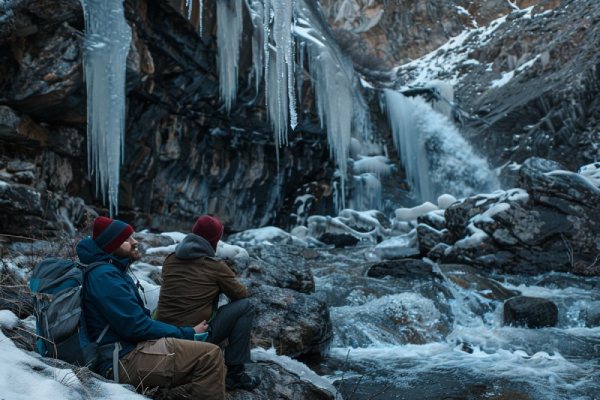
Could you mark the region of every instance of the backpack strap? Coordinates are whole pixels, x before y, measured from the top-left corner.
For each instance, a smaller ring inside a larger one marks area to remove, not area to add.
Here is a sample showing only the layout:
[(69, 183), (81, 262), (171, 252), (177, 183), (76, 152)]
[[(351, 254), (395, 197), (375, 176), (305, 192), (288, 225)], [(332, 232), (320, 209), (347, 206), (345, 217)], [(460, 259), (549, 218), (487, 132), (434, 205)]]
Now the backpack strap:
[(100, 334), (96, 341), (96, 344), (99, 345), (103, 337), (104, 337), (108, 330), (110, 326), (110, 324), (107, 324)]
[[(119, 383), (119, 353), (122, 347), (119, 341), (113, 343), (114, 349), (112, 355), (112, 362), (113, 380), (115, 383)], [(88, 264), (89, 265), (80, 264), (84, 269), (83, 271), (84, 275), (82, 285), (83, 288), (85, 285), (85, 278), (87, 274), (97, 267), (109, 263), (101, 261)], [(96, 340), (96, 344), (99, 346), (102, 339), (105, 335), (110, 327), (110, 322), (104, 328)]]

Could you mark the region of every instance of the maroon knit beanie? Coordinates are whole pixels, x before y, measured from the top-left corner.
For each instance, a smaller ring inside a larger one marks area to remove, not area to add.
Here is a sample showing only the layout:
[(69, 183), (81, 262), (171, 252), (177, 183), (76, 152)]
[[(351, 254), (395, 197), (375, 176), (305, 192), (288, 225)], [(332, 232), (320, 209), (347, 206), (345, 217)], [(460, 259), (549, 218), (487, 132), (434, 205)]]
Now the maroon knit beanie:
[(216, 251), (217, 245), (223, 234), (224, 228), (221, 222), (217, 218), (206, 215), (199, 217), (193, 227), (192, 232), (197, 235), (202, 237), (208, 241)]
[(95, 219), (93, 227), (93, 239), (100, 248), (107, 253), (112, 253), (120, 247), (122, 243), (126, 241), (135, 230), (128, 224), (119, 220), (115, 220), (105, 217), (100, 216)]

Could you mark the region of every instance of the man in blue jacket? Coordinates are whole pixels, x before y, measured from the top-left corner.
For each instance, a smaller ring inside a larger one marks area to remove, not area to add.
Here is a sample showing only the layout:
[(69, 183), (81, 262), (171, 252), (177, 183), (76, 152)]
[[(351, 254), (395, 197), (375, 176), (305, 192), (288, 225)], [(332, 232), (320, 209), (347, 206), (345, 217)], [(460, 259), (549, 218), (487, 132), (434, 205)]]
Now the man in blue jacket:
[(130, 263), (141, 258), (136, 242), (132, 236), (134, 229), (124, 222), (100, 216), (94, 222), (92, 237), (87, 237), (78, 243), (77, 250), (80, 261), (85, 264), (103, 261), (107, 263), (91, 270), (85, 277), (82, 306), (88, 335), (91, 340), (99, 340), (101, 358), (96, 371), (118, 382), (130, 383), (140, 390), (151, 387), (170, 387), (189, 384), (191, 395), (195, 398), (225, 400), (225, 371), (223, 357), (219, 347), (209, 343), (193, 341), (194, 334), (205, 332), (207, 328), (205, 320), (196, 326), (180, 327), (153, 320), (140, 297), (136, 284), (128, 273)]

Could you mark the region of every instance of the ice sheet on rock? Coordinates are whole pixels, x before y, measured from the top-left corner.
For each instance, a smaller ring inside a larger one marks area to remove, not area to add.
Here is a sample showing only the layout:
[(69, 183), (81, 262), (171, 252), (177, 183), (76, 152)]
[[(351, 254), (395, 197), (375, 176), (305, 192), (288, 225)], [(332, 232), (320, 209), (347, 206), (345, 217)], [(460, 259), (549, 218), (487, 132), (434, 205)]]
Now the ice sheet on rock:
[(184, 239), (186, 235), (185, 233), (173, 231), (174, 232), (162, 232), (161, 235), (164, 236), (169, 237), (175, 241), (175, 243), (179, 243), (180, 242)]
[(448, 207), (457, 201), (457, 200), (454, 196), (447, 194), (443, 194), (438, 197), (437, 202), (438, 207), (443, 210), (447, 209)]
[(135, 280), (139, 281), (143, 289), (144, 290), (139, 290), (139, 294), (143, 301), (146, 308), (151, 311), (157, 308), (160, 291), (160, 285), (158, 285), (153, 278), (153, 276), (161, 276), (162, 267), (161, 267), (138, 261), (131, 265), (131, 272)]
[(420, 252), (418, 248), (416, 230), (412, 229), (410, 232), (405, 234), (388, 238), (375, 246), (371, 252), (380, 260), (386, 260), (403, 258), (418, 255)]
[(581, 167), (578, 172), (579, 174), (584, 176), (588, 179), (592, 181), (595, 186), (600, 187), (600, 162), (596, 162)]
[(263, 227), (264, 228), (251, 229), (228, 236), (228, 241), (239, 246), (248, 246), (281, 243), (286, 243), (306, 246), (306, 242), (303, 240), (295, 237), (281, 229), (273, 226)]
[(396, 220), (401, 221), (414, 221), (420, 216), (424, 215), (439, 208), (437, 206), (429, 202), (426, 202), (411, 208), (399, 208), (395, 210), (395, 216)]
[(287, 356), (281, 355), (277, 355), (276, 350), (272, 348), (266, 350), (261, 348), (255, 348), (251, 350), (251, 357), (253, 361), (259, 361), (272, 362), (277, 364), (286, 370), (292, 373), (302, 380), (311, 383), (317, 387), (325, 390), (331, 393), (336, 400), (343, 400), (342, 396), (332, 384), (331, 382), (316, 373), (304, 364)]
[(223, 241), (219, 241), (217, 247), (216, 253), (217, 257), (222, 258), (234, 259), (237, 258), (247, 257), (249, 256), (247, 251), (241, 247), (236, 245), (229, 244)]
[(382, 209), (382, 186), (380, 180), (376, 174), (372, 173), (364, 173), (357, 176), (353, 176), (353, 185), (349, 201), (349, 207), (359, 211), (378, 209)]
[(310, 216), (307, 221), (309, 233), (312, 237), (317, 238), (321, 237), (324, 233), (339, 234), (348, 234), (371, 243), (376, 243), (378, 238), (390, 236), (391, 229), (383, 227), (377, 216), (382, 214), (376, 210), (362, 211), (358, 211), (351, 209), (343, 209), (337, 217), (321, 216)]
[(100, 2), (85, 0), (80, 0), (83, 8), (85, 23), (84, 51), (83, 56), (87, 95), (87, 123), (88, 169), (95, 177), (97, 192), (99, 189), (104, 202), (108, 196), (110, 215), (118, 213), (118, 196), (120, 177), (120, 166), (123, 160), (126, 108), (125, 76), (126, 68), (126, 61), (131, 41), (131, 30), (124, 16), (123, 0), (108, 0)]
[(377, 155), (373, 156), (358, 156), (358, 160), (353, 162), (353, 172), (356, 174), (369, 173), (373, 173), (380, 177), (386, 176), (391, 173), (392, 167), (388, 158), (382, 155)]

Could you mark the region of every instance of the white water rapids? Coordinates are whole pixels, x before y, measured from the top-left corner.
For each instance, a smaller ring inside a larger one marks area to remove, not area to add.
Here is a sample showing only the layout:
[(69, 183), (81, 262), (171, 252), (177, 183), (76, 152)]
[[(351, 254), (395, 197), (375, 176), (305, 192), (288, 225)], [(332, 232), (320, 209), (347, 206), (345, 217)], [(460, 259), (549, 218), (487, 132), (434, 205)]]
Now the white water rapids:
[[(600, 397), (600, 327), (586, 328), (583, 316), (590, 304), (600, 299), (598, 278), (577, 277), (568, 274), (550, 273), (533, 277), (494, 275), (468, 269), (433, 266), (439, 277), (371, 278), (366, 276), (366, 263), (360, 260), (366, 249), (344, 250), (333, 254), (327, 262), (313, 265), (318, 292), (329, 304), (334, 330), (334, 338), (329, 357), (318, 368), (337, 384), (345, 398), (402, 399), (595, 399)], [(552, 300), (559, 308), (558, 327), (533, 329), (502, 326), (502, 300), (494, 300), (496, 288), (502, 287), (519, 292), (523, 295)]]

